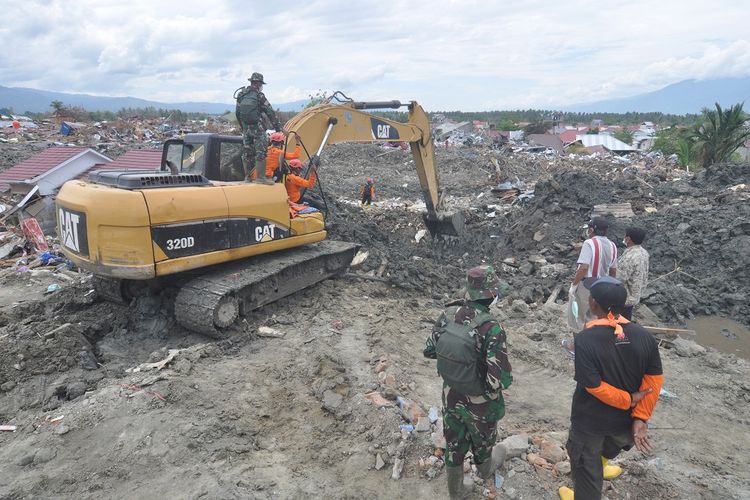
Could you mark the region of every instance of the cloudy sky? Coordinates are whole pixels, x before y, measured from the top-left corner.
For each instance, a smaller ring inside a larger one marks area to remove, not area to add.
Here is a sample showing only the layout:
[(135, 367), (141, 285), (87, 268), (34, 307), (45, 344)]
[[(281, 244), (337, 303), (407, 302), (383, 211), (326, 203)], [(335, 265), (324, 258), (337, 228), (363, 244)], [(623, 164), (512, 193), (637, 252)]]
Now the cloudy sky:
[(750, 2), (743, 0), (568, 0), (564, 2), (524, 0), (486, 1), (427, 1), (311, 0), (307, 1), (203, 0), (64, 0), (0, 0), (3, 16), (0, 26), (0, 85), (109, 96), (130, 96), (165, 102), (202, 101), (232, 103), (231, 95), (255, 70), (265, 74), (265, 92), (272, 104), (305, 99), (313, 92), (341, 90), (357, 100), (417, 100), (430, 111), (541, 108), (633, 95), (687, 79), (750, 75)]

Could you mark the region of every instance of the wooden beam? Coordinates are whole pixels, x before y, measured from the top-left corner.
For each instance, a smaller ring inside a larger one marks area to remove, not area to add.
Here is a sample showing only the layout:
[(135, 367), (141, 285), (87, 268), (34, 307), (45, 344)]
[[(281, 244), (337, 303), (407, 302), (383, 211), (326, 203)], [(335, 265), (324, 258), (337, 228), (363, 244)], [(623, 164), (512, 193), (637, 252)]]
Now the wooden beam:
[(651, 333), (654, 334), (679, 335), (682, 334), (693, 336), (697, 333), (693, 330), (681, 329), (665, 327), (656, 327), (641, 325), (644, 328)]

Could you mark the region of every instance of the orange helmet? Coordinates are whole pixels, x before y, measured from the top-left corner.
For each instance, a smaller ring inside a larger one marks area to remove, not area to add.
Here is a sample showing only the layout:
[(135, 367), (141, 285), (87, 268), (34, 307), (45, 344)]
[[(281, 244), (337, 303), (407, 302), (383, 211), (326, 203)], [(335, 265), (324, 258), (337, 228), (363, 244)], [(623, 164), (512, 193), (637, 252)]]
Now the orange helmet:
[(291, 159), (288, 164), (291, 168), (296, 169), (301, 169), (303, 166), (302, 162), (298, 159)]
[(283, 133), (281, 132), (273, 132), (270, 136), (271, 143), (272, 142), (284, 142), (285, 138)]

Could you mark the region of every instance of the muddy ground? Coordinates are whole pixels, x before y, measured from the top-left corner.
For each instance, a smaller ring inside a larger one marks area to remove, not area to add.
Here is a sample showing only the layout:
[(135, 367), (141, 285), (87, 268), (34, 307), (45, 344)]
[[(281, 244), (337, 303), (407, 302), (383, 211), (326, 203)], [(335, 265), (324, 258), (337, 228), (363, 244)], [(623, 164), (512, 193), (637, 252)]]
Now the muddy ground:
[[(408, 152), (369, 145), (339, 145), (324, 152), (320, 178), (327, 194), (330, 232), (333, 238), (359, 242), (370, 255), (359, 268), (254, 312), (229, 340), (217, 341), (184, 331), (167, 315), (168, 299), (142, 298), (128, 308), (98, 300), (86, 274), (68, 276), (40, 267), (28, 273), (4, 273), (0, 279), (0, 424), (16, 425), (16, 432), (0, 432), (0, 498), (305, 498), (447, 498), (441, 459), (435, 453), (440, 431), (425, 418), (413, 433), (400, 428), (440, 405), (440, 384), (433, 362), (422, 358), (423, 342), (444, 302), (459, 296), (464, 270), (480, 263), (493, 263), (513, 288), (495, 312), (508, 333), (515, 382), (506, 393), (507, 413), (499, 427), (500, 437), (528, 435), (528, 444), (502, 468), (501, 498), (556, 498), (557, 486), (571, 483), (563, 450), (572, 392), (573, 361), (560, 347), (560, 341), (573, 335), (564, 322), (564, 300), (581, 240), (579, 228), (598, 203), (631, 201), (637, 222), (650, 231), (651, 279), (640, 321), (679, 327), (693, 316), (719, 315), (748, 325), (748, 278), (750, 227), (748, 190), (750, 165), (725, 164), (694, 175), (659, 167), (647, 169), (638, 159), (628, 164), (604, 159), (532, 157), (474, 147), (436, 151), (446, 206), (466, 213), (468, 234), (462, 242), (448, 246), (414, 238), (422, 224), (418, 182)], [(687, 341), (662, 343), (666, 390), (652, 419), (653, 453), (646, 457), (632, 450), (618, 458), (626, 473), (606, 485), (606, 498), (750, 498), (750, 380), (747, 360)], [(524, 205), (503, 204), (490, 188), (515, 177), (536, 185), (536, 196)], [(364, 210), (354, 203), (365, 175), (376, 178), (376, 205)], [(180, 349), (161, 371), (140, 366), (169, 358), (170, 349)], [(621, 241), (627, 222), (618, 219), (609, 236)], [(258, 327), (269, 326), (284, 336), (260, 337)], [(44, 293), (53, 282), (63, 286), (57, 293)], [(481, 499), (482, 485), (474, 480), (474, 496)]]

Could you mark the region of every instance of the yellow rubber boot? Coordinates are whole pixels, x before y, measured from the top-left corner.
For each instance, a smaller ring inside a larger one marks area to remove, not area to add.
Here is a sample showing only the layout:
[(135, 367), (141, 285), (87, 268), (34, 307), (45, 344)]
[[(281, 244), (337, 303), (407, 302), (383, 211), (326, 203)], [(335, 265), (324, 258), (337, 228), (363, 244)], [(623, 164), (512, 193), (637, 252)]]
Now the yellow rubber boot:
[(574, 500), (574, 490), (570, 488), (564, 486), (559, 488), (558, 492), (560, 497), (560, 500)]
[(603, 474), (603, 478), (607, 480), (615, 478), (622, 474), (622, 468), (617, 465), (608, 465), (608, 458), (602, 457)]

